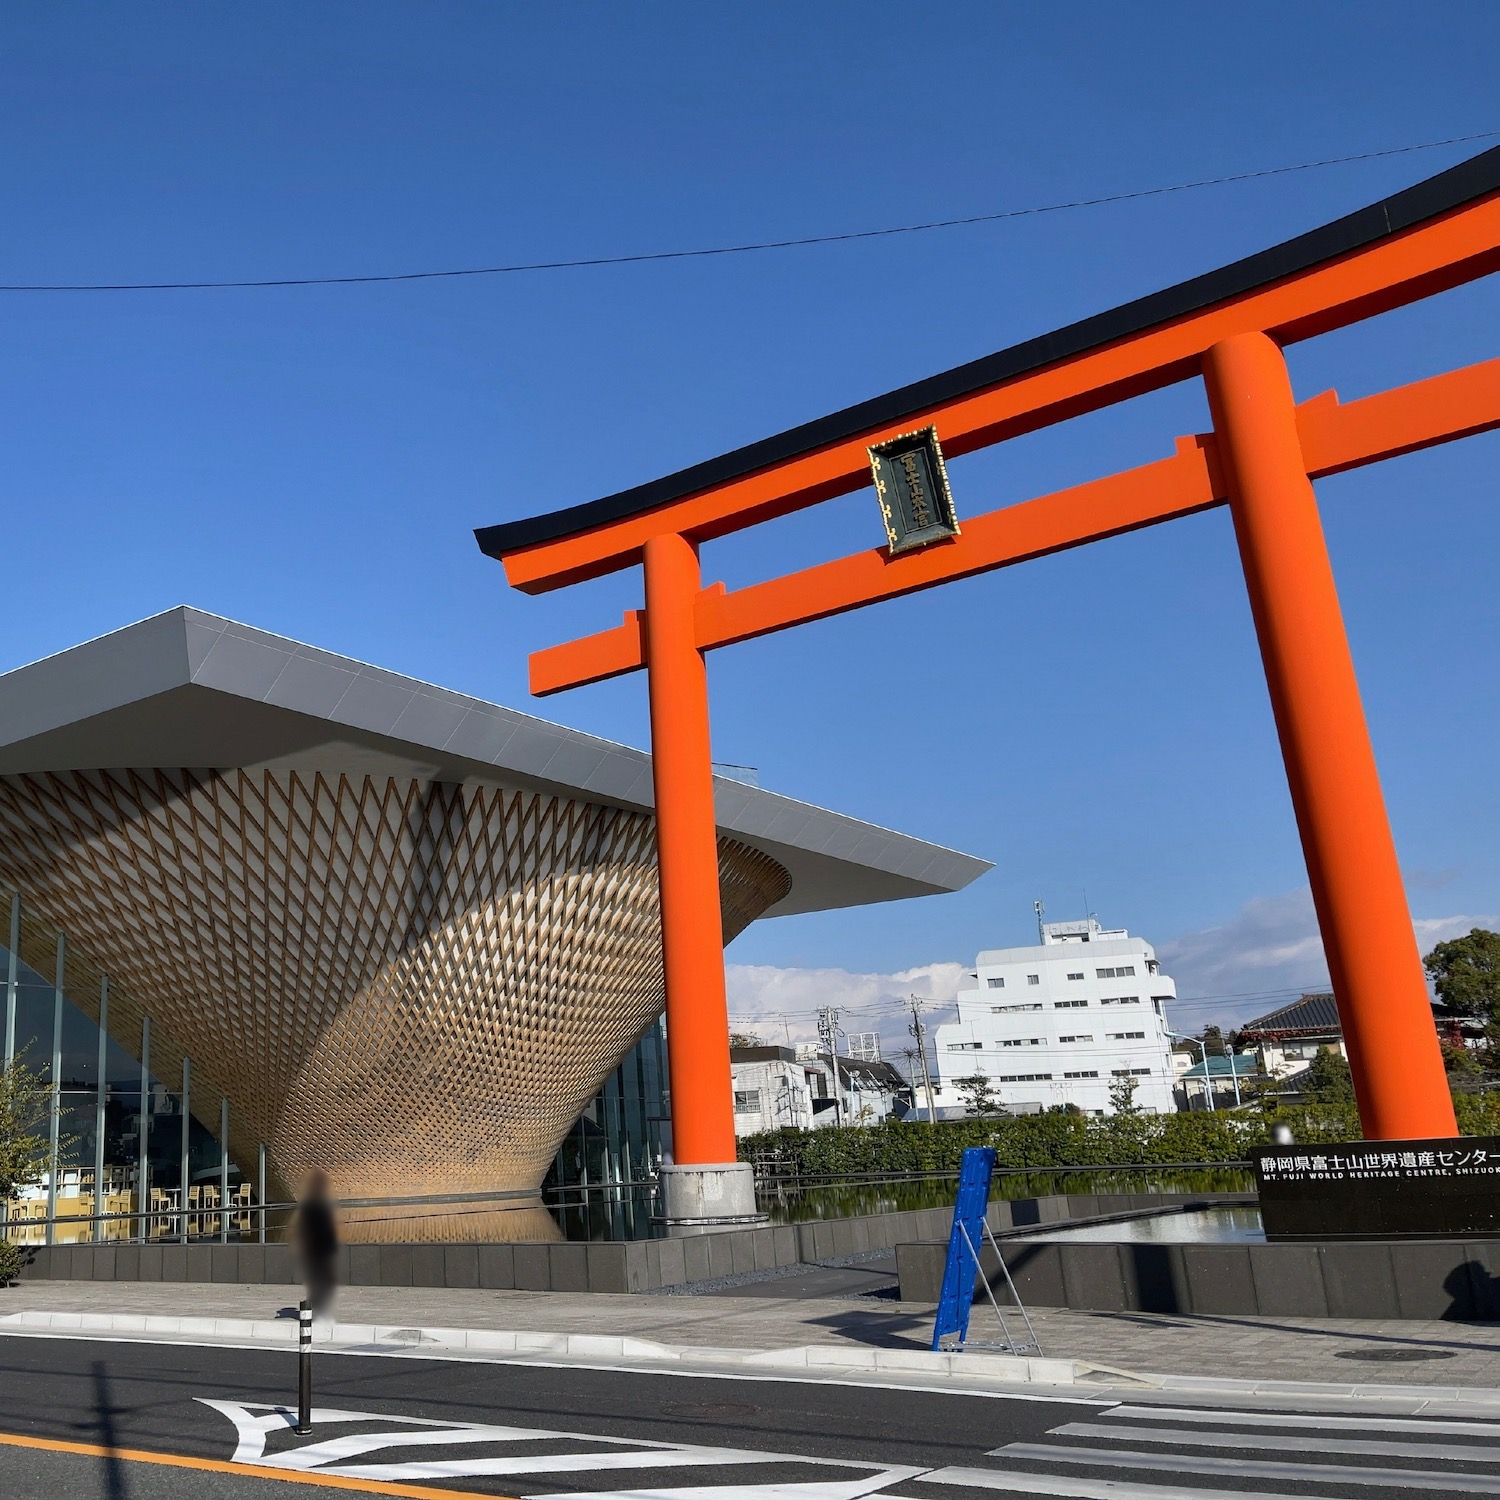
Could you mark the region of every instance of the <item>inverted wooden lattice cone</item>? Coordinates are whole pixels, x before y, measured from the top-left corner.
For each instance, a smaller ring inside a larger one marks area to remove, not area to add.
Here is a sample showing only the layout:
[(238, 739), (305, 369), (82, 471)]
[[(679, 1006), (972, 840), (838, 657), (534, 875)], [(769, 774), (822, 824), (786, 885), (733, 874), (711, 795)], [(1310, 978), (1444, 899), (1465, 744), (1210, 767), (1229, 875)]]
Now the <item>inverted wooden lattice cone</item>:
[[(97, 1017), (98, 987), (80, 976), (109, 972), (108, 1029), (127, 1050), (138, 1050), (142, 1014), (152, 1017), (151, 1071), (171, 1087), (186, 1053), (192, 1059), (192, 1113), (217, 1135), (220, 1097), (230, 1100), (230, 1154), (252, 1176), (259, 1142), (267, 1144), (273, 1194), (290, 1195), (314, 1166), (326, 1170), (337, 1198), (446, 1197), (451, 1203), (345, 1212), (351, 1240), (519, 1238), (514, 1196), (483, 1211), (491, 1194), (535, 1194), (563, 1134), (663, 1006), (653, 820), (641, 813), (502, 788), (294, 771), (147, 770), (15, 775), (0, 778), (0, 874), (23, 892), (23, 908), (66, 930), (71, 944), (68, 998)], [(721, 898), (726, 941), (787, 892), (789, 874), (766, 854), (720, 839)]]

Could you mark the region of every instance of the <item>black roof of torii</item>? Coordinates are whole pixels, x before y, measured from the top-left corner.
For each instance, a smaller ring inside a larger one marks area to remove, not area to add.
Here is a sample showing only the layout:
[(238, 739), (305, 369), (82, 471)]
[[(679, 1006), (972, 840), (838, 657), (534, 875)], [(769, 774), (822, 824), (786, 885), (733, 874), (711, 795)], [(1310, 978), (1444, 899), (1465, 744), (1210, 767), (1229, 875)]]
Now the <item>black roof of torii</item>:
[(1500, 189), (1499, 145), (1380, 201), (1260, 252), (1127, 303), (638, 486), (553, 512), (475, 529), (476, 539), (482, 552), (498, 560), (519, 549), (607, 525), (874, 429), (898, 423), (929, 409), (1280, 280), (1379, 241)]

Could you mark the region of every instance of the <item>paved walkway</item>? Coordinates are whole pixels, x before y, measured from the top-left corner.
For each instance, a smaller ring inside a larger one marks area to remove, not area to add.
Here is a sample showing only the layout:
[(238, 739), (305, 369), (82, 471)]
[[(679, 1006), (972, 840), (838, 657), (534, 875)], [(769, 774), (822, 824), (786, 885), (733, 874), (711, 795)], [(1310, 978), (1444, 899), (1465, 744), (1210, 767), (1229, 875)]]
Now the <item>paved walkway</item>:
[[(1032, 1316), (1044, 1355), (1160, 1375), (1391, 1385), (1500, 1388), (1500, 1324), (1278, 1318), (1198, 1317), (1035, 1309)], [(931, 1340), (932, 1308), (884, 1300), (843, 1297), (791, 1297), (722, 1295), (686, 1297), (349, 1287), (338, 1295), (337, 1318), (353, 1323), (534, 1332), (621, 1335), (675, 1345), (763, 1350), (822, 1344), (924, 1350)], [(260, 1285), (60, 1282), (37, 1281), (0, 1291), (0, 1315), (24, 1310), (259, 1319), (272, 1318), (296, 1296), (294, 1288)], [(982, 1305), (974, 1308), (971, 1342), (989, 1338), (994, 1314)]]

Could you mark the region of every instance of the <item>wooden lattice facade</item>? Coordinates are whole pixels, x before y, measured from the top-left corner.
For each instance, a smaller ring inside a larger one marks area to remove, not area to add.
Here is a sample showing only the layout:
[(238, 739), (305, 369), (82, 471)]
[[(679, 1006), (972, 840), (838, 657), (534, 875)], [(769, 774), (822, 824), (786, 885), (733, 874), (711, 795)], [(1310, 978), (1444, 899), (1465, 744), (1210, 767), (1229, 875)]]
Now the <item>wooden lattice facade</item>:
[[(356, 1238), (483, 1238), (506, 1232), (515, 1215), (472, 1212), (476, 1197), (536, 1191), (561, 1138), (608, 1074), (660, 1013), (664, 1003), (654, 821), (642, 812), (501, 786), (300, 771), (147, 769), (0, 776), (0, 877), (111, 974), (110, 1033), (133, 1049), (143, 1013), (152, 1017), (153, 1072), (170, 1080), (188, 1053), (193, 1064), (193, 1113), (217, 1130), (219, 1097), (231, 1100), (229, 1152), (248, 1175), (264, 1141), (276, 1191), (293, 1191), (311, 1166), (326, 1168), (340, 1197), (468, 1197), (466, 1212), (377, 1210), (349, 1221)], [(719, 845), (721, 907), (726, 941), (788, 892), (789, 872), (768, 855), (725, 836)], [(88, 1011), (88, 985), (69, 997)]]

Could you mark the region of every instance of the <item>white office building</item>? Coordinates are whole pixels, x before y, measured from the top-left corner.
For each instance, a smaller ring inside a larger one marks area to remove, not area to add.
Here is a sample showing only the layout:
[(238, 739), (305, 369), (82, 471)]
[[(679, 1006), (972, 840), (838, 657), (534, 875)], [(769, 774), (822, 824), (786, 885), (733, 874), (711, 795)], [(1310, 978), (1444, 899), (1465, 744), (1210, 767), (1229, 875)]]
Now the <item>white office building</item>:
[(1024, 1114), (1070, 1103), (1093, 1115), (1110, 1112), (1110, 1085), (1122, 1075), (1135, 1079), (1134, 1104), (1144, 1112), (1167, 1113), (1174, 1111), (1174, 1073), (1165, 1004), (1176, 997), (1173, 980), (1161, 973), (1152, 945), (1122, 929), (1105, 930), (1093, 919), (1043, 924), (1039, 945), (980, 952), (970, 987), (957, 994), (958, 1020), (936, 1027), (935, 1044), (940, 1106), (955, 1107), (965, 1102), (957, 1082), (978, 1073), (986, 1074), (1003, 1109)]

